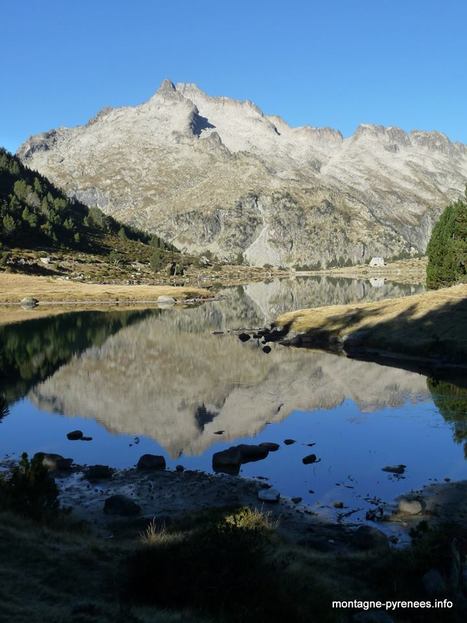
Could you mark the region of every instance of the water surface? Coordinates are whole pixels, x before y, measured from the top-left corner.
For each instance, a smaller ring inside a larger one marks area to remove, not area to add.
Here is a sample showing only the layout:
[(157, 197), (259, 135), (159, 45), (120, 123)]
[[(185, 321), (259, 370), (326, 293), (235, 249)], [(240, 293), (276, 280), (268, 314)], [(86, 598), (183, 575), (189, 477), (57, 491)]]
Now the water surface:
[[(0, 453), (4, 456), (37, 451), (55, 452), (72, 457), (78, 463), (104, 463), (119, 467), (132, 466), (145, 451), (165, 455), (169, 468), (181, 464), (188, 468), (212, 471), (212, 453), (238, 443), (278, 442), (282, 447), (264, 460), (242, 466), (241, 475), (266, 478), (285, 495), (298, 496), (321, 512), (359, 518), (380, 499), (389, 500), (404, 492), (436, 480), (467, 478), (467, 465), (465, 459), (467, 391), (458, 383), (437, 382), (417, 373), (349, 359), (322, 352), (292, 349), (273, 344), (271, 353), (265, 354), (255, 339), (243, 344), (230, 330), (261, 327), (281, 312), (301, 307), (377, 299), (414, 293), (415, 287), (347, 280), (318, 278), (256, 284), (223, 290), (220, 300), (194, 308), (116, 312), (83, 312), (33, 320), (0, 329), (1, 351)], [(93, 441), (67, 441), (66, 432), (80, 428)], [(408, 465), (403, 478), (382, 471), (383, 467), (396, 464)], [(303, 466), (302, 458), (313, 451), (320, 462)], [(344, 502), (344, 509), (335, 511), (334, 502)], [(288, 437), (296, 443), (283, 445)]]

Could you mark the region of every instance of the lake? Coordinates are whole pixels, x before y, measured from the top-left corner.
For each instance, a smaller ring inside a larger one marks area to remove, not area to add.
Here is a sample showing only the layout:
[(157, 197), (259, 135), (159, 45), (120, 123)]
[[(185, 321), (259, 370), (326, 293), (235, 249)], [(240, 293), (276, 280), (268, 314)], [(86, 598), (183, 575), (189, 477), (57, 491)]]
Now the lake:
[[(263, 460), (243, 465), (239, 475), (265, 478), (285, 496), (297, 496), (321, 514), (336, 518), (364, 519), (366, 511), (411, 489), (445, 479), (466, 479), (467, 391), (460, 380), (440, 381), (412, 372), (317, 351), (290, 348), (274, 343), (268, 355), (254, 339), (243, 344), (232, 331), (262, 327), (282, 312), (305, 307), (379, 299), (416, 293), (422, 287), (356, 280), (319, 277), (257, 283), (221, 290), (219, 299), (195, 307), (102, 312), (88, 311), (34, 319), (0, 328), (0, 456), (17, 456), (22, 452), (55, 452), (74, 459), (79, 464), (102, 463), (122, 468), (134, 465), (143, 453), (163, 454), (170, 469), (180, 464), (186, 468), (212, 471), (212, 454), (239, 443), (278, 442), (281, 448)], [(69, 441), (65, 435), (73, 429), (81, 429), (93, 441)], [(386, 465), (406, 464), (403, 476), (382, 471)], [(304, 466), (303, 457), (314, 452), (318, 461)], [(335, 509), (335, 502), (343, 502), (344, 509)]]

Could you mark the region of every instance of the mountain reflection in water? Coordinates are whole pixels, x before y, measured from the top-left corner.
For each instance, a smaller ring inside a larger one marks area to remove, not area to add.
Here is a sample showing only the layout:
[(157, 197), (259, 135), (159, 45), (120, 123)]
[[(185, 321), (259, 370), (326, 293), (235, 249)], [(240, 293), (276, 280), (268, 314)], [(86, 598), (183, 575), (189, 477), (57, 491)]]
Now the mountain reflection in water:
[[(328, 415), (321, 425), (324, 435), (334, 435), (335, 444), (344, 430), (360, 437), (347, 440), (356, 447), (365, 442), (365, 434), (376, 452), (387, 445), (386, 435), (435, 435), (440, 413), (454, 432), (450, 447), (459, 472), (456, 444), (465, 443), (467, 391), (458, 385), (426, 378), (420, 374), (320, 352), (286, 348), (274, 343), (271, 354), (265, 354), (255, 339), (244, 344), (228, 330), (260, 327), (286, 309), (397, 296), (413, 292), (417, 288), (389, 284), (377, 289), (362, 281), (324, 278), (255, 284), (224, 290), (220, 299), (194, 308), (121, 312), (82, 312), (35, 320), (0, 328), (1, 349), (0, 354), (0, 426), (4, 431), (2, 454), (19, 452), (25, 447), (82, 457), (86, 452), (95, 453), (100, 443), (106, 447), (106, 461), (121, 465), (135, 464), (135, 453), (123, 457), (120, 443), (112, 453), (112, 435), (96, 432), (95, 421), (108, 431), (154, 441), (173, 460), (182, 455), (190, 465), (209, 470), (211, 453), (238, 442), (263, 440), (264, 435), (296, 436), (303, 448), (292, 451), (304, 455), (305, 427), (325, 409)], [(36, 448), (33, 436), (55, 440), (52, 429), (59, 422), (47, 414), (66, 415), (68, 430), (94, 422), (92, 446), (62, 441)], [(34, 409), (34, 421), (28, 416), (29, 430), (15, 430), (14, 422), (25, 416), (25, 409)], [(278, 454), (272, 460), (280, 464), (285, 479), (289, 467)], [(334, 412), (346, 422), (331, 432)], [(425, 405), (429, 416), (419, 417), (413, 405)], [(413, 460), (417, 461), (417, 438), (407, 440), (414, 446)], [(298, 411), (310, 416), (306, 421), (295, 418)], [(341, 457), (342, 470), (348, 470), (345, 457)], [(370, 425), (365, 414), (375, 414)], [(320, 429), (315, 427), (312, 434), (319, 437)], [(392, 432), (383, 432), (388, 421)], [(254, 474), (255, 467), (241, 473)], [(360, 426), (348, 427), (354, 419)], [(40, 435), (37, 427), (43, 414)], [(399, 430), (393, 426), (397, 415)]]

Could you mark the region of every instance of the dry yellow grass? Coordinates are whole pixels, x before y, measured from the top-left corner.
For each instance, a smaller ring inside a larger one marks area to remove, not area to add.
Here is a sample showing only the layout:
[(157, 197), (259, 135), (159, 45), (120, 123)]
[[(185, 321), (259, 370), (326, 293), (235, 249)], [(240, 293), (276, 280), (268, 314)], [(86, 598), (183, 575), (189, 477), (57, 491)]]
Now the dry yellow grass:
[[(317, 335), (344, 339), (358, 337), (358, 346), (363, 349), (376, 349), (428, 358), (441, 356), (445, 359), (467, 364), (467, 284), (452, 287), (401, 298), (383, 300), (378, 302), (332, 306), (310, 309), (303, 309), (283, 314), (277, 318), (276, 325), (281, 327), (288, 326), (291, 331), (300, 335), (302, 344), (313, 343)], [(350, 344), (357, 345), (355, 338)]]
[(34, 276), (10, 273), (0, 273), (0, 304), (11, 303), (19, 303), (22, 298), (30, 296), (37, 298), (40, 303), (105, 303), (156, 302), (158, 297), (162, 295), (167, 295), (177, 299), (183, 299), (191, 297), (208, 297), (208, 291), (202, 288), (161, 285), (156, 286), (144, 285), (119, 285), (83, 283), (48, 277)]

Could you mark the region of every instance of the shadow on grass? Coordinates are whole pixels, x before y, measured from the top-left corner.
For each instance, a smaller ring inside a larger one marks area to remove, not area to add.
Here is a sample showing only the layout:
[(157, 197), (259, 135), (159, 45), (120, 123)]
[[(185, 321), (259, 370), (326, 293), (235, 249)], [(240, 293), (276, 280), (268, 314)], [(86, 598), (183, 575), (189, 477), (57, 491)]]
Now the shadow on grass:
[[(449, 368), (467, 368), (467, 297), (454, 302), (450, 301), (420, 315), (415, 303), (393, 318), (380, 318), (380, 310), (372, 308), (362, 308), (328, 317), (327, 321), (317, 329), (311, 329), (298, 335), (286, 343), (290, 345), (311, 348), (318, 348), (332, 352), (345, 354), (352, 358), (368, 361), (373, 361), (435, 376), (445, 376), (443, 370), (447, 370), (447, 376), (453, 376)], [(372, 326), (357, 327), (361, 322), (368, 323)], [(347, 334), (342, 339), (342, 333)]]

